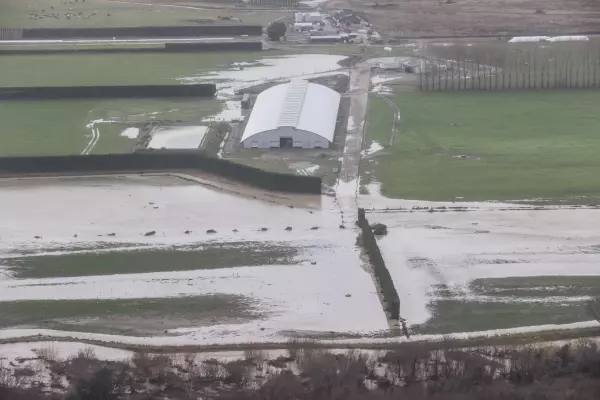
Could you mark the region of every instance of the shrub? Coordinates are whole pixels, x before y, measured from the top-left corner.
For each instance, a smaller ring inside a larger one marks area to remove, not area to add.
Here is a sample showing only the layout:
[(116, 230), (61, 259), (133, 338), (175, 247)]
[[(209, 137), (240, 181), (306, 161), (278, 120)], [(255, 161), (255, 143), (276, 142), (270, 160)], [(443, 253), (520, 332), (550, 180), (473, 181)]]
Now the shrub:
[(268, 26), (267, 30), (267, 34), (270, 40), (275, 41), (280, 41), (280, 40), (284, 35), (285, 37), (286, 31), (287, 29), (285, 24), (284, 23), (279, 21), (275, 21)]

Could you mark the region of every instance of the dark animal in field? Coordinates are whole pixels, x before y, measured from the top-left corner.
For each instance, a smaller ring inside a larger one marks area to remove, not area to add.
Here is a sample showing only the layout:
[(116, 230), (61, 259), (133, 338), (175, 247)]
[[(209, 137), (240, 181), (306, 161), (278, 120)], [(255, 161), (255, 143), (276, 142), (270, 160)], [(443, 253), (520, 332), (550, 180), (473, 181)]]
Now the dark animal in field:
[(143, 235), (146, 236), (152, 236), (156, 234), (156, 231), (150, 231), (148, 232), (147, 232)]

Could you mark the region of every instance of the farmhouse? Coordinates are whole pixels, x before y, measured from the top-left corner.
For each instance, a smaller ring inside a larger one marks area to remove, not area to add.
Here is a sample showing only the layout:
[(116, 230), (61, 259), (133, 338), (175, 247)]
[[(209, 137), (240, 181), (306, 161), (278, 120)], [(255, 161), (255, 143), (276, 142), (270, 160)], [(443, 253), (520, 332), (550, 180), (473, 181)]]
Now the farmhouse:
[(305, 80), (292, 80), (291, 82), (271, 87), (258, 95), (241, 139), (244, 148), (328, 148), (333, 140), (340, 100), (340, 94), (324, 86), (311, 83)]

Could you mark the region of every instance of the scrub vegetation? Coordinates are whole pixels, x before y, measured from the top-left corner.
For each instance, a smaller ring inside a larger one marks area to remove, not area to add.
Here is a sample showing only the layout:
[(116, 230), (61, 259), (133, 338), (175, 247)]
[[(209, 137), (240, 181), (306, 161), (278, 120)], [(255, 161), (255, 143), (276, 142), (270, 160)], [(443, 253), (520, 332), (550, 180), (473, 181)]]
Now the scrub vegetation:
[[(334, 353), (307, 348), (289, 347), (288, 353), (274, 357), (267, 352), (248, 350), (240, 358), (226, 361), (213, 358), (201, 359), (202, 354), (165, 354), (133, 353), (131, 359), (122, 361), (101, 361), (94, 347), (85, 347), (69, 358), (61, 358), (53, 347), (35, 349), (39, 357), (15, 369), (15, 377), (8, 375), (0, 384), (0, 394), (14, 400), (43, 400), (50, 389), (55, 400), (128, 399), (165, 398), (183, 400), (199, 398), (209, 391), (214, 400), (280, 400), (284, 399), (323, 400), (351, 399), (356, 400), (406, 399), (459, 400), (559, 400), (568, 399), (589, 400), (597, 398), (600, 358), (596, 344), (583, 342), (575, 345), (518, 349), (497, 347), (462, 350), (430, 351), (429, 347), (418, 344), (410, 345), (403, 350), (372, 354), (358, 352)], [(26, 383), (36, 379), (40, 384), (30, 386)], [(34, 371), (28, 366), (33, 361), (37, 367)]]

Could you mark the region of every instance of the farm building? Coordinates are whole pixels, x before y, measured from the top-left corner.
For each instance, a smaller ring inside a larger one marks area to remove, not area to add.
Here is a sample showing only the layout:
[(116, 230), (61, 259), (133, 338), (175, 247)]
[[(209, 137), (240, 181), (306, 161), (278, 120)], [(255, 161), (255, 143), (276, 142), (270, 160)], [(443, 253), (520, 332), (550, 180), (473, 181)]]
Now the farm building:
[(322, 35), (320, 36), (311, 36), (307, 39), (309, 39), (309, 43), (334, 43), (347, 42), (348, 40), (348, 36), (344, 37), (341, 35)]
[(299, 13), (295, 13), (295, 22), (298, 23), (306, 22), (315, 23), (321, 22), (323, 19), (323, 17), (321, 13), (317, 12), (304, 13), (298, 12)]
[(241, 141), (244, 148), (328, 148), (333, 140), (340, 100), (340, 94), (324, 86), (311, 83), (305, 80), (293, 80), (288, 83), (275, 86), (264, 91), (257, 96), (254, 107), (247, 122)]

